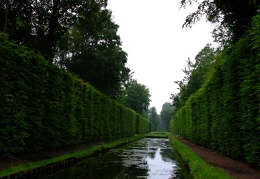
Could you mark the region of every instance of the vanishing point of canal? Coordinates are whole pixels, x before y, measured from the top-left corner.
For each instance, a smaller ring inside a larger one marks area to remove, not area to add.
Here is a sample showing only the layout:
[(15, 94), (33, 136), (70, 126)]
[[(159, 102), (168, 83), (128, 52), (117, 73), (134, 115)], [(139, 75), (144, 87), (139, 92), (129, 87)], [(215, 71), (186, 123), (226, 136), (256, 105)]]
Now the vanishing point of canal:
[(69, 168), (60, 171), (51, 175), (42, 177), (43, 178), (76, 179), (143, 179), (182, 179), (191, 178), (190, 176), (183, 166), (178, 162), (176, 160), (173, 155), (172, 149), (170, 145), (169, 139), (159, 138), (145, 138), (127, 145), (121, 148), (115, 149), (103, 154), (85, 159), (77, 163), (73, 166)]

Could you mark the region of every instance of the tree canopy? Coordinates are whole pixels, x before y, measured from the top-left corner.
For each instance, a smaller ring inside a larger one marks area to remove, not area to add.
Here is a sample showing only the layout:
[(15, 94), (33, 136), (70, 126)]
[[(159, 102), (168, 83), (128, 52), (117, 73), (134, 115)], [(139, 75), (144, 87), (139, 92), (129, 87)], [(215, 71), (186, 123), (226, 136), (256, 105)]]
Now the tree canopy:
[(147, 111), (151, 100), (150, 99), (150, 92), (148, 88), (145, 85), (141, 84), (138, 83), (137, 80), (131, 79), (133, 80), (130, 80), (125, 89), (125, 94), (124, 98), (122, 102), (128, 107), (136, 111), (137, 113), (142, 114), (143, 114), (143, 112)]
[(112, 21), (112, 14), (109, 10), (101, 8), (100, 5), (94, 2), (88, 5), (89, 10), (85, 12), (85, 10), (80, 13), (81, 16), (75, 25), (68, 32), (64, 38), (66, 45), (61, 46), (59, 57), (60, 57), (57, 62), (60, 66), (65, 68), (77, 75), (82, 79), (94, 85), (97, 89), (113, 98), (118, 99), (122, 88), (130, 76), (130, 69), (125, 66), (127, 59), (127, 54), (122, 50), (120, 38), (117, 34), (117, 30), (119, 26)]
[(182, 26), (190, 26), (205, 16), (207, 20), (213, 23), (217, 24), (217, 28), (215, 29), (213, 33), (216, 41), (223, 43), (225, 43), (229, 41), (233, 42), (237, 42), (240, 37), (247, 31), (250, 26), (251, 19), (260, 12), (260, 1), (254, 0), (181, 0), (181, 7), (183, 7), (196, 3), (199, 5), (196, 11), (189, 14), (186, 18), (185, 22)]
[(14, 0), (10, 1), (0, 1), (0, 14), (2, 18), (0, 20), (0, 32), (8, 33), (9, 39), (33, 49), (39, 50), (42, 55), (51, 63), (54, 63), (60, 67), (64, 68), (80, 77), (83, 81), (88, 82), (95, 86), (100, 91), (115, 99), (119, 99), (122, 90), (126, 82), (130, 77), (130, 69), (125, 66), (127, 59), (127, 53), (122, 49), (120, 37), (117, 33), (118, 25), (113, 22), (112, 17), (112, 12), (106, 8), (107, 4), (107, 0), (54, 0), (50, 1), (44, 0)]
[(13, 0), (11, 1), (1, 1), (0, 6), (0, 11), (1, 17), (5, 17), (0, 19), (0, 28), (2, 32), (9, 33), (10, 39), (14, 40), (31, 48), (38, 49), (49, 61), (53, 58), (59, 41), (62, 37), (72, 25), (76, 22), (78, 15), (78, 11), (83, 7), (82, 5), (88, 1), (86, 0), (82, 1), (76, 0), (70, 1), (72, 0), (55, 0), (51, 1), (43, 0)]

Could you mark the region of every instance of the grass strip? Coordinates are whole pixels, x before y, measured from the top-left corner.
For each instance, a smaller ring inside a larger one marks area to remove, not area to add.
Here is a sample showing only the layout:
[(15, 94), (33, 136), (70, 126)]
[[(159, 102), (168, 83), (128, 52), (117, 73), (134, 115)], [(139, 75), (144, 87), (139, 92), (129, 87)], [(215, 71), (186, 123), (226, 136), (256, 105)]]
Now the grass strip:
[(92, 147), (86, 150), (83, 150), (53, 158), (49, 159), (42, 160), (34, 162), (30, 162), (17, 166), (0, 171), (0, 177), (8, 176), (16, 173), (25, 172), (29, 170), (41, 167), (43, 167), (49, 164), (61, 161), (65, 161), (64, 160), (72, 157), (76, 157), (78, 159), (82, 159), (96, 154), (105, 152), (111, 149), (117, 148), (127, 144), (145, 137), (144, 135), (135, 135), (134, 137), (122, 139), (112, 142), (99, 145)]
[(174, 151), (175, 149), (185, 163), (186, 167), (187, 165), (190, 172), (190, 174), (196, 179), (204, 179), (208, 178), (213, 179), (230, 179), (231, 177), (230, 175), (221, 169), (213, 166), (209, 164), (202, 159), (196, 154), (188, 147), (187, 146), (176, 139), (170, 134), (168, 136), (171, 142), (171, 144), (173, 148)]
[(168, 138), (168, 134), (170, 133), (167, 132), (151, 132), (147, 134), (145, 134), (145, 137), (150, 138)]

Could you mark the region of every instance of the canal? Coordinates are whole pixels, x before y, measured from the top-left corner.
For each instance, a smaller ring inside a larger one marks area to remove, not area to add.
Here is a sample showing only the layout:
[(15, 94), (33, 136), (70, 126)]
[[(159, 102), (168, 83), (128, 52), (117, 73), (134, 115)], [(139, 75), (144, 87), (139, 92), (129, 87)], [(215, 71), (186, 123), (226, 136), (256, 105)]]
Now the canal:
[(169, 139), (161, 138), (144, 138), (121, 148), (116, 149), (112, 150), (107, 153), (85, 159), (77, 163), (73, 166), (69, 168), (60, 171), (51, 175), (42, 177), (44, 179), (50, 178), (63, 179), (69, 178), (84, 179), (122, 179), (126, 178), (132, 179), (136, 178), (143, 179), (175, 179), (190, 178), (190, 176), (182, 165), (176, 161), (176, 160), (173, 156), (172, 149), (170, 145)]

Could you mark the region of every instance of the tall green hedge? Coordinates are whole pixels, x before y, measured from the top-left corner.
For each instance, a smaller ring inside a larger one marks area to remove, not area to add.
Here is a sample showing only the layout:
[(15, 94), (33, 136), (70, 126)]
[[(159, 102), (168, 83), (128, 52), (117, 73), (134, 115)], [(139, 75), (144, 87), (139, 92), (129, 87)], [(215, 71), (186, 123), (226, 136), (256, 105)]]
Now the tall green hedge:
[(136, 120), (135, 133), (137, 134), (141, 134), (148, 133), (151, 129), (151, 122), (147, 119), (143, 117), (139, 114), (136, 114)]
[[(0, 97), (1, 101), (0, 106), (0, 157), (15, 154), (27, 152), (32, 152), (58, 148), (113, 140), (133, 136), (135, 132), (142, 133), (149, 132), (149, 121), (141, 117), (132, 110), (107, 97), (88, 84), (66, 71), (46, 62), (44, 58), (39, 53), (9, 41), (3, 40), (2, 34), (0, 34)], [(138, 125), (138, 130), (135, 129)]]
[(229, 50), (221, 52), (217, 58), (216, 65), (208, 81), (193, 95), (189, 98), (185, 105), (177, 113), (175, 117), (170, 123), (172, 132), (180, 135), (198, 144), (203, 145), (233, 158), (251, 163), (260, 167), (260, 15), (254, 17), (252, 29), (236, 44), (232, 46)]

